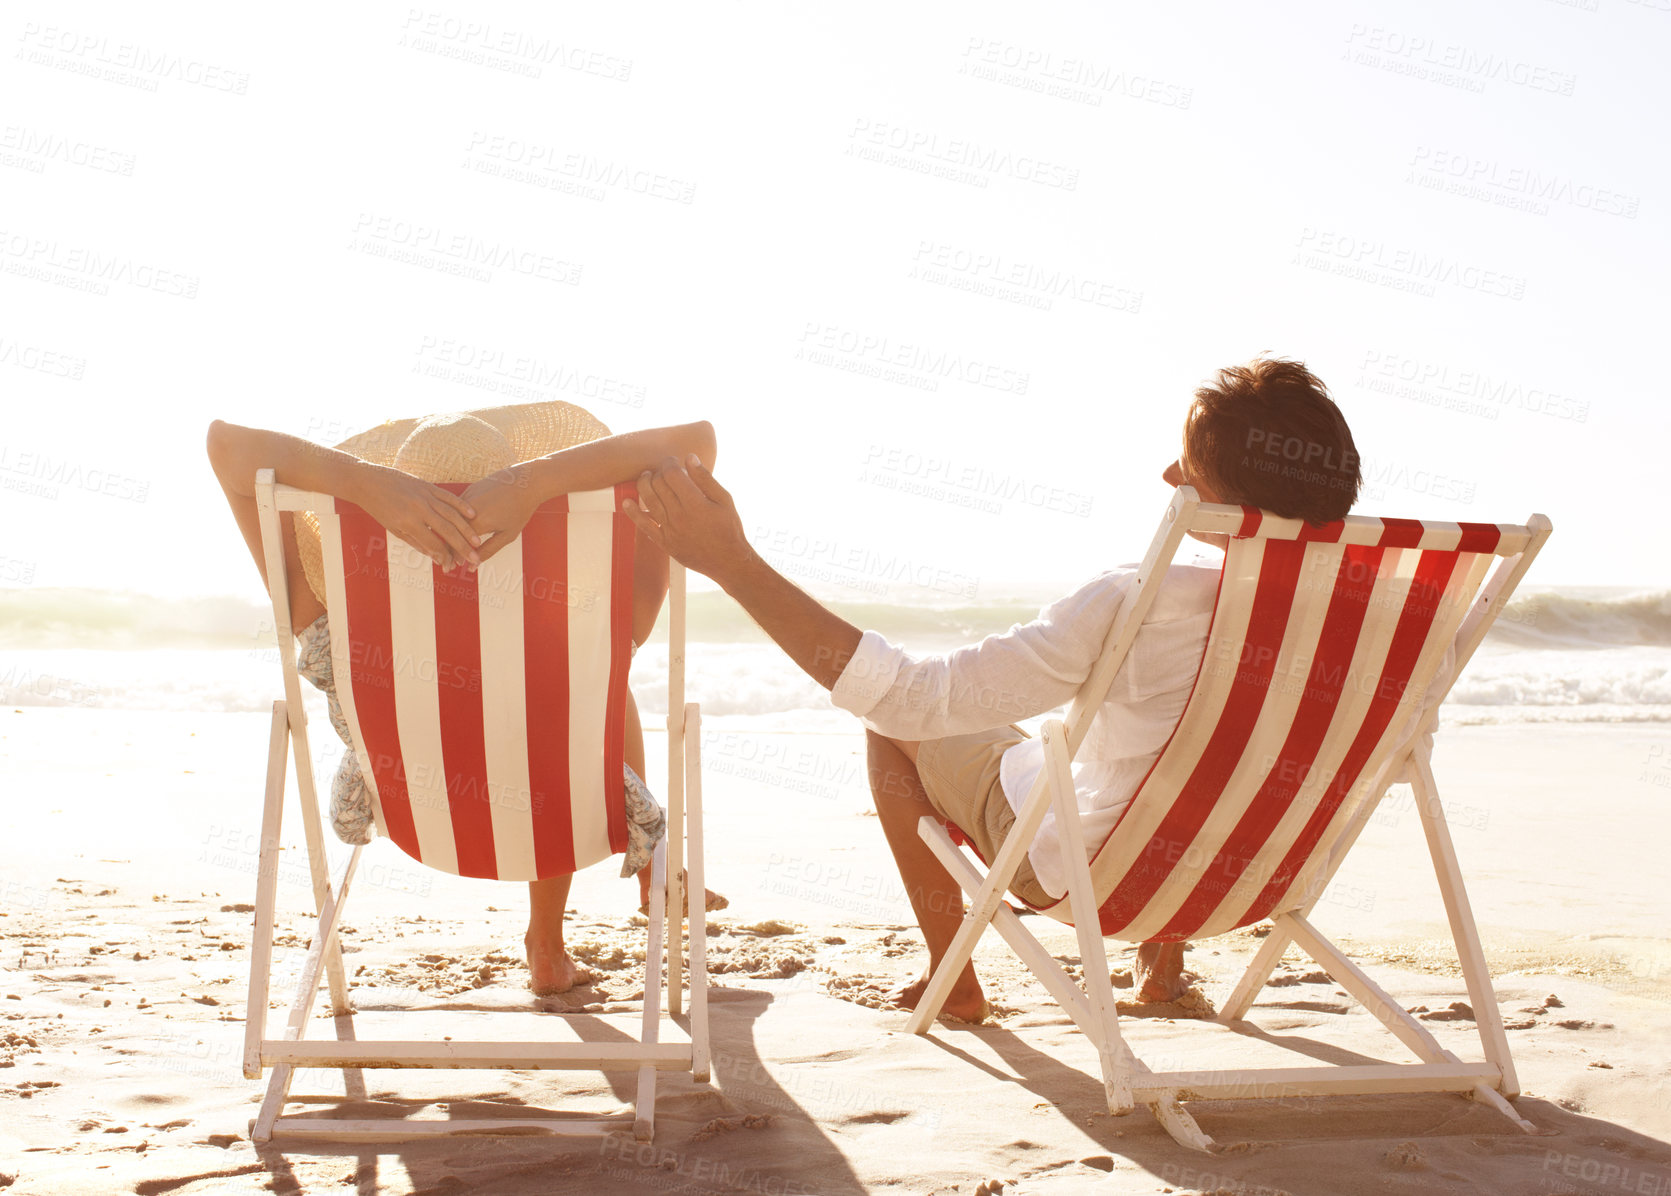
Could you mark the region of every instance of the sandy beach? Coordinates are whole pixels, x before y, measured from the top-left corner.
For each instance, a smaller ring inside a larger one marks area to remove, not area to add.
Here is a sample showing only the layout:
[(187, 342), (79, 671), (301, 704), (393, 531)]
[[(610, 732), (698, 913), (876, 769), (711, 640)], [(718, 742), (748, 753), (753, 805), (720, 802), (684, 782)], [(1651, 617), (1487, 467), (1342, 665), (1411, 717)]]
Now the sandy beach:
[[(1224, 1148), (1210, 1156), (1178, 1148), (1144, 1109), (1117, 1119), (1104, 1111), (1092, 1051), (992, 935), (976, 957), (998, 1015), (990, 1024), (906, 1036), (903, 1014), (876, 1008), (878, 993), (920, 968), (923, 955), (863, 788), (858, 736), (767, 733), (738, 720), (711, 720), (706, 751), (711, 884), (732, 902), (712, 923), (714, 1071), (710, 1085), (667, 1077), (654, 1142), (536, 1138), (388, 1144), (376, 1149), (301, 1143), (254, 1147), (247, 1132), (262, 1086), (239, 1075), (265, 716), (26, 708), (4, 710), (0, 746), (6, 784), (0, 914), (0, 1186), (10, 1193), (455, 1192), (959, 1192), (1058, 1193), (1671, 1193), (1671, 940), (1664, 929), (1663, 848), (1670, 830), (1663, 724), (1459, 727), (1441, 733), (1436, 760), (1525, 1092), (1517, 1106), (1541, 1131), (1530, 1138), (1482, 1106), (1448, 1095), (1195, 1104), (1197, 1118)], [(520, 950), (527, 900), (521, 888), (455, 880), (417, 868), (385, 842), (367, 851), (344, 933), (362, 1037), (398, 1016), (408, 1037), (435, 1011), (465, 1009), (532, 1027), (563, 1009), (602, 1019), (640, 1009), (634, 966), (644, 940), (630, 885), (601, 866), (576, 880), (569, 938), (602, 979), (562, 1000), (531, 997)], [(1478, 1057), (1465, 989), (1442, 938), (1443, 916), (1409, 800), (1396, 790), (1316, 917), (1459, 1056)], [(1135, 1009), (1127, 1031), (1140, 1053), (1189, 1067), (1279, 1061), (1264, 1035), (1326, 1060), (1409, 1057), (1294, 951), (1251, 1018), (1262, 1033), (1234, 1034), (1169, 1005)], [(364, 1072), (369, 1101), (420, 1116), (458, 1115), (475, 1101), (506, 1100), (544, 1108), (622, 1109), (632, 1093), (594, 1073)], [(294, 975), (307, 932), (309, 899), (301, 851), (292, 845), (281, 873), (279, 978)], [(1188, 959), (1208, 1003), (1221, 999), (1259, 940), (1246, 931), (1194, 946)], [(292, 1089), (301, 1106), (325, 1108), (343, 1096), (341, 1076), (308, 1071)], [(1071, 931), (1035, 928), (1055, 952), (1072, 953)], [(793, 837), (774, 834), (791, 805)], [(292, 803), (286, 839), (300, 841)]]

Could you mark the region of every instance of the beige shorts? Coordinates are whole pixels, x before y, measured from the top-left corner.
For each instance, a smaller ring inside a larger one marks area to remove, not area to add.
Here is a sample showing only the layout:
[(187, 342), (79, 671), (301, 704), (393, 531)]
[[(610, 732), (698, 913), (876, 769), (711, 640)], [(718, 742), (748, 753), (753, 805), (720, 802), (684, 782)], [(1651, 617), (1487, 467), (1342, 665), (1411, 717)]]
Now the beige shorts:
[[(1015, 822), (1015, 814), (1004, 793), (1000, 779), (1001, 758), (1007, 749), (1029, 737), (1018, 727), (1012, 725), (970, 734), (923, 741), (918, 748), (917, 770), (929, 800), (936, 811), (961, 831), (984, 861), (993, 862)], [(1011, 892), (1033, 906), (1049, 906), (1057, 900), (1042, 889), (1028, 857), (1024, 854), (1009, 887)]]

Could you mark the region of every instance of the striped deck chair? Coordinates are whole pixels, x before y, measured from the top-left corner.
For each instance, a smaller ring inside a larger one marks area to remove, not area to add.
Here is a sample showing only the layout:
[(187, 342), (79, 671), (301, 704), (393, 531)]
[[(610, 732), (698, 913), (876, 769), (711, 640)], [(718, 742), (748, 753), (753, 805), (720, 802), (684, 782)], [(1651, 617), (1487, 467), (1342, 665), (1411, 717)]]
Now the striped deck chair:
[[(1439, 705), (1552, 530), (1541, 514), (1523, 526), (1353, 517), (1320, 527), (1240, 506), (1200, 504), (1193, 488), (1179, 487), (1095, 667), (1067, 713), (1042, 728), (1045, 766), (987, 875), (957, 849), (945, 825), (925, 817), (918, 830), (969, 895), (971, 908), (909, 1023), (911, 1033), (926, 1033), (987, 924), (992, 923), (1097, 1047), (1111, 1113), (1145, 1102), (1179, 1143), (1205, 1151), (1212, 1145), (1180, 1100), (1435, 1091), (1470, 1093), (1531, 1131), (1506, 1099), (1519, 1093), (1513, 1063), (1431, 769), (1426, 739)], [(1419, 1058), (1420, 1063), (1154, 1073), (1131, 1053), (1120, 1032), (1103, 939), (1180, 941), (1217, 935), (1269, 919), (1272, 929), (1219, 1015), (1223, 1023), (1240, 1024), (1289, 944), (1297, 944)], [(1485, 1061), (1463, 1063), (1310, 924), (1308, 916), (1388, 788), (1399, 781), (1412, 785), (1481, 1039)], [(1087, 865), (1070, 766), (1128, 651), (1182, 538), (1189, 530), (1230, 536), (1203, 663), (1180, 722), (1115, 827)], [(1075, 926), (1086, 984), (1081, 990), (1001, 899), (1047, 810), (1054, 808), (1071, 891), (1043, 913)]]
[[(466, 877), (528, 882), (574, 871), (626, 849), (627, 835), (622, 765), (631, 625), (634, 528), (617, 506), (630, 487), (567, 495), (540, 506), (520, 537), (468, 576), (448, 576), (349, 501), (280, 485), (263, 469), (255, 486), (285, 694), (273, 707), (244, 1052), (246, 1078), (274, 1069), (251, 1135), (258, 1142), (278, 1135), (380, 1139), (455, 1133), (604, 1134), (630, 1124), (641, 1141), (651, 1137), (658, 1070), (687, 1071), (704, 1081), (709, 1070), (704, 917), (699, 900), (690, 913), (690, 1011), (680, 1028), (683, 959), (679, 948), (682, 865), (695, 892), (703, 892), (698, 707), (684, 702), (684, 570), (672, 563), (670, 599), (668, 834), (654, 852), (642, 1018), (637, 1041), (600, 1018), (538, 1017), (542, 1041), (366, 1040), (356, 1037), (337, 927), (363, 848), (354, 847), (334, 882), (329, 875), (295, 657), (279, 512), (312, 510), (320, 521), (333, 670), (340, 702), (382, 835), (422, 865)], [(353, 1091), (361, 1068), (398, 1067), (604, 1070), (637, 1073), (635, 1113), (585, 1121), (565, 1116), (361, 1120), (281, 1115), (297, 1067), (344, 1068)], [(281, 1037), (266, 1034), (287, 748), (293, 752), (318, 921)], [(310, 1041), (305, 1033), (322, 977), (329, 985), (338, 1039)], [(478, 1030), (500, 1014), (454, 1013)]]

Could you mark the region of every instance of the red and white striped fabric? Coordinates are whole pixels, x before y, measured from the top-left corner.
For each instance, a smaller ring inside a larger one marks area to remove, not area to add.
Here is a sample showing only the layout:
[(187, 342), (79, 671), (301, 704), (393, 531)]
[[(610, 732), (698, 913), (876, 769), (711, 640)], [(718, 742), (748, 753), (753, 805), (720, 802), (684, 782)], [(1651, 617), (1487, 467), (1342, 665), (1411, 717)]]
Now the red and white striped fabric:
[[(1302, 905), (1311, 882), (1365, 801), (1377, 800), (1391, 781), (1383, 775), (1404, 742), (1503, 537), (1497, 525), (1355, 518), (1318, 528), (1246, 508), (1240, 530), (1231, 538), (1202, 668), (1179, 725), (1090, 867), (1103, 933), (1129, 941), (1176, 941), (1219, 934)], [(1066, 898), (1046, 912), (1071, 921)]]
[(531, 881), (574, 871), (626, 849), (623, 771), (624, 719), (631, 640), (634, 528), (618, 507), (632, 486), (566, 495), (540, 506), (520, 537), (471, 573), (446, 575), (424, 554), (389, 534), (362, 509), (344, 499), (319, 512), (333, 668), (339, 700), (373, 800), (378, 829), (410, 855), (431, 867), (462, 876)]

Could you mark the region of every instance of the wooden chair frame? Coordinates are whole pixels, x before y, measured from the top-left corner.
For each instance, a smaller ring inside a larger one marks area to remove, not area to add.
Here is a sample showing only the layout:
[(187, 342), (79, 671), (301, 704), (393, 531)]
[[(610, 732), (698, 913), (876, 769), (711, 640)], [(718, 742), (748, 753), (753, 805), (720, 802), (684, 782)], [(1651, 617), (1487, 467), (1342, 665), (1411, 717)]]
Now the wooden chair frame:
[[(1097, 1048), (1109, 1112), (1122, 1115), (1144, 1102), (1178, 1143), (1204, 1152), (1215, 1145), (1183, 1107), (1182, 1100), (1441, 1091), (1461, 1092), (1496, 1108), (1527, 1133), (1537, 1132), (1509, 1103), (1520, 1088), (1425, 743), (1441, 702), (1435, 702), (1407, 745), (1396, 750), (1381, 793), (1364, 803), (1297, 905), (1271, 919), (1271, 931), (1219, 1014), (1227, 1026), (1242, 1022), (1290, 943), (1298, 945), (1335, 981), (1420, 1059), (1420, 1063), (1156, 1072), (1135, 1056), (1122, 1036), (1070, 767), (1187, 531), (1235, 535), (1245, 515), (1239, 506), (1201, 504), (1193, 487), (1178, 488), (1096, 664), (1064, 722), (1053, 718), (1043, 726), (1044, 766), (1000, 851), (985, 874), (955, 845), (942, 822), (924, 817), (918, 831), (968, 896), (969, 910), (906, 1028), (925, 1035), (987, 926), (991, 924)], [(1483, 1047), (1484, 1062), (1463, 1063), (1308, 921), (1310, 913), (1391, 783), (1411, 784)], [(1046, 813), (1052, 809), (1070, 871), (1069, 894), (1084, 979), (1082, 989), (1002, 899)], [(1534, 514), (1524, 526), (1504, 527), (1498, 557), (1456, 634), (1453, 685), (1553, 529), (1547, 517)], [(1382, 525), (1376, 518), (1350, 517), (1343, 540), (1373, 543)]]
[[(243, 1065), (245, 1078), (258, 1079), (267, 1067), (273, 1070), (250, 1136), (259, 1143), (278, 1137), (379, 1140), (461, 1134), (604, 1135), (630, 1127), (641, 1142), (653, 1137), (657, 1072), (686, 1070), (703, 1083), (710, 1071), (704, 910), (699, 900), (690, 909), (690, 1007), (683, 1041), (663, 1041), (665, 1024), (681, 1016), (684, 959), (677, 943), (684, 901), (681, 868), (688, 872), (690, 891), (704, 893), (700, 758), (700, 710), (684, 700), (686, 599), (684, 568), (672, 562), (669, 592), (668, 832), (653, 857), (640, 1041), (624, 1042), (360, 1040), (353, 1035), (351, 995), (338, 934), (344, 906), (364, 847), (354, 846), (334, 882), (329, 875), (323, 824), (312, 768), (290, 615), (280, 513), (328, 508), (332, 496), (276, 484), (272, 469), (257, 473), (256, 494), (278, 650), (284, 676), (284, 697), (273, 704), (258, 875)], [(283, 1116), (295, 1070), (300, 1067), (566, 1069), (637, 1072), (635, 1111), (626, 1116), (585, 1119), (558, 1116), (421, 1120)], [(266, 1035), (287, 755), (293, 754), (317, 920), (280, 1038)], [(308, 1039), (310, 1016), (323, 979), (330, 990), (337, 1040)], [(668, 866), (669, 844), (678, 866)]]

